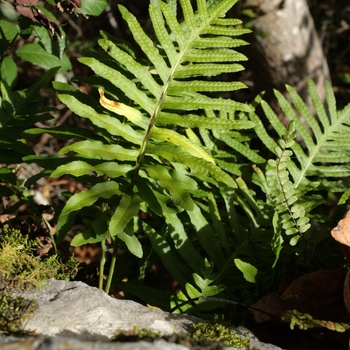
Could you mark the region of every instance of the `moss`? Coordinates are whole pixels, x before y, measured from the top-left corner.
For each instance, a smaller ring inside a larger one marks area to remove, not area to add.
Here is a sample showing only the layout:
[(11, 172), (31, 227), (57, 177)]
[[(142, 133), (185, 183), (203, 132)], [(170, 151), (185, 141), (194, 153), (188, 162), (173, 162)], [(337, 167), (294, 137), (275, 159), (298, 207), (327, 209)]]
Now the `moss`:
[(208, 323), (204, 322), (193, 325), (194, 331), (189, 334), (175, 334), (168, 336), (160, 336), (159, 333), (155, 333), (148, 329), (143, 329), (139, 330), (136, 326), (132, 331), (116, 331), (115, 340), (121, 342), (132, 342), (142, 340), (151, 341), (162, 338), (169, 342), (180, 344), (185, 346), (189, 346), (192, 350), (196, 349), (207, 350), (220, 350), (227, 346), (244, 349), (249, 349), (250, 345), (250, 341), (249, 336), (243, 337), (237, 334), (231, 329), (223, 321), (219, 321), (219, 317), (215, 317), (214, 321)]
[(36, 300), (28, 300), (22, 297), (14, 297), (10, 294), (0, 291), (0, 333), (4, 336), (11, 334), (24, 334), (22, 327), (25, 320), (29, 318), (36, 309)]
[(57, 255), (52, 256), (42, 260), (38, 257), (34, 256), (33, 251), (36, 242), (29, 240), (27, 236), (21, 234), (20, 230), (8, 229), (5, 227), (0, 232), (0, 290), (5, 288), (9, 290), (13, 288), (21, 289), (35, 287), (39, 287), (41, 282), (51, 278), (68, 280), (74, 277), (78, 270), (78, 262), (76, 258), (72, 257), (66, 263), (62, 263)]
[(229, 325), (225, 322), (221, 320), (220, 321), (217, 315), (212, 322), (208, 323), (200, 323), (193, 325), (195, 331), (190, 335), (195, 341), (203, 340), (207, 340), (224, 343), (224, 345), (239, 348), (249, 349), (250, 344), (250, 340), (248, 336), (244, 337), (237, 335), (235, 331), (229, 328)]
[(137, 341), (142, 339), (143, 340), (152, 341), (157, 338), (161, 338), (160, 333), (151, 331), (150, 329), (139, 329), (139, 328), (135, 326), (132, 330), (126, 331), (117, 330), (115, 334), (115, 336), (114, 340), (120, 342), (126, 342), (124, 341), (130, 342)]
[(56, 255), (50, 257), (44, 260), (42, 260), (34, 256), (33, 249), (36, 243), (29, 240), (27, 236), (22, 235), (20, 231), (4, 227), (0, 232), (0, 331), (3, 335), (23, 333), (22, 326), (25, 320), (32, 314), (35, 309), (36, 302), (22, 297), (14, 297), (12, 293), (12, 289), (28, 289), (43, 286), (43, 281), (51, 278), (68, 280), (76, 275), (78, 268), (78, 259), (72, 258), (66, 263), (62, 263)]

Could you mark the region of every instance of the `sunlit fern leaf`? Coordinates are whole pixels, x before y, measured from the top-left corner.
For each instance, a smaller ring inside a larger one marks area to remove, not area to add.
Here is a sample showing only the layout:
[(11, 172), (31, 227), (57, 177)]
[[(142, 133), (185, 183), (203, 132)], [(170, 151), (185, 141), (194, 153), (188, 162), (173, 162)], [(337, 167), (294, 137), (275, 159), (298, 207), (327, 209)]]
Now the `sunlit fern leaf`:
[[(328, 110), (325, 109), (321, 99), (317, 93), (314, 83), (310, 80), (308, 84), (311, 98), (320, 121), (318, 126), (313, 116), (309, 113), (302, 114), (310, 127), (314, 134), (315, 142), (310, 138), (305, 137), (306, 150), (293, 146), (292, 149), (300, 164), (301, 171), (296, 182), (296, 187), (300, 185), (304, 179), (315, 174), (322, 179), (327, 177), (327, 180), (348, 176), (350, 168), (350, 152), (348, 151), (350, 146), (350, 140), (348, 136), (350, 131), (349, 116), (350, 118), (350, 110), (349, 105), (342, 111), (336, 112), (335, 100), (331, 85), (327, 82), (326, 85), (326, 99)], [(291, 87), (287, 87), (288, 91), (297, 110), (300, 114), (305, 111), (305, 104)], [(297, 126), (296, 130), (300, 133), (302, 128)]]
[[(124, 92), (125, 96), (132, 101), (131, 105), (138, 109), (106, 99), (102, 90), (100, 92), (104, 107), (120, 115), (126, 116), (130, 123), (122, 124), (115, 118), (119, 130), (113, 127), (122, 138), (133, 143), (142, 143), (139, 155), (135, 157), (138, 170), (147, 148), (149, 154), (151, 144), (156, 140), (156, 154), (161, 154), (163, 158), (169, 159), (166, 145), (169, 142), (179, 146), (169, 158), (187, 164), (192, 170), (194, 174), (199, 170), (232, 187), (236, 187), (234, 180), (215, 164), (214, 160), (201, 144), (199, 139), (191, 139), (188, 135), (196, 135), (187, 128), (185, 136), (182, 129), (172, 130), (167, 127), (206, 128), (221, 130), (240, 130), (253, 127), (253, 122), (246, 120), (227, 120), (216, 115), (215, 111), (231, 113), (237, 110), (249, 111), (249, 106), (227, 99), (211, 98), (202, 93), (210, 92), (231, 91), (246, 87), (241, 82), (217, 82), (204, 79), (196, 80), (196, 77), (214, 76), (223, 73), (236, 72), (244, 68), (235, 62), (247, 60), (244, 56), (233, 49), (247, 43), (235, 37), (250, 31), (233, 27), (241, 22), (238, 20), (219, 18), (224, 16), (227, 10), (233, 5), (232, 1), (211, 1), (207, 3), (202, 0), (197, 1), (197, 12), (194, 12), (190, 1), (180, 1), (185, 21), (179, 22), (174, 11), (174, 2), (167, 4), (160, 1), (151, 1), (150, 14), (160, 46), (155, 46), (152, 40), (146, 35), (134, 16), (121, 6), (120, 10), (138, 44), (150, 63), (145, 64), (136, 59), (135, 52), (123, 44), (119, 44), (110, 35), (102, 33), (104, 38), (99, 41), (100, 45), (118, 65), (119, 69), (113, 64), (108, 64), (108, 60), (99, 60), (98, 57), (81, 59), (82, 62), (90, 66), (99, 76), (108, 80)], [(87, 110), (76, 108), (80, 104), (73, 96), (62, 95), (61, 99), (80, 115), (85, 116)], [(90, 120), (98, 127), (108, 128), (110, 117), (102, 118), (95, 112), (89, 111)], [(97, 145), (91, 148), (93, 158), (110, 158), (107, 153), (111, 146)], [(193, 111), (203, 109), (212, 111), (214, 118), (208, 118), (200, 114), (194, 115)], [(90, 151), (74, 144), (71, 149), (86, 156)], [(236, 148), (246, 147), (235, 140)], [(139, 135), (142, 130), (147, 130), (142, 140)], [(132, 159), (121, 158), (116, 155), (116, 160), (127, 161)], [(257, 156), (251, 151), (252, 159), (257, 160)], [(113, 108), (118, 104), (123, 110)], [(75, 173), (82, 171), (74, 168)], [(131, 74), (136, 78), (130, 80)], [(126, 132), (129, 127), (130, 133)]]
[(183, 116), (171, 113), (167, 113), (163, 112), (159, 116), (157, 120), (157, 126), (171, 125), (191, 128), (196, 127), (200, 124), (202, 128), (207, 128), (213, 130), (222, 130), (249, 129), (255, 126), (251, 121), (239, 120), (229, 120), (221, 118), (204, 118), (200, 116), (191, 114)]
[[(76, 114), (91, 121), (102, 140), (79, 140), (62, 149), (61, 153), (73, 151), (80, 156), (79, 162), (72, 162), (66, 168), (66, 173), (78, 176), (89, 176), (102, 182), (91, 189), (72, 196), (67, 209), (63, 210), (59, 222), (59, 237), (61, 241), (78, 209), (96, 205), (96, 216), (99, 210), (103, 211), (108, 219), (109, 236), (124, 243), (135, 256), (139, 257), (143, 254), (136, 236), (140, 231), (128, 231), (139, 220), (138, 211), (142, 211), (151, 217), (156, 213), (157, 219), (150, 225), (145, 223), (138, 226), (150, 240), (154, 250), (163, 261), (165, 267), (180, 285), (194, 285), (191, 275), (193, 271), (203, 268), (204, 255), (218, 269), (223, 268), (229, 247), (224, 246), (230, 239), (225, 240), (223, 228), (219, 226), (220, 216), (218, 212), (221, 202), (215, 203), (214, 197), (219, 189), (225, 188), (225, 197), (234, 212), (231, 194), (237, 187), (234, 177), (218, 165), (215, 157), (221, 150), (215, 146), (214, 132), (225, 132), (222, 138), (233, 138), (235, 142), (225, 141), (246, 152), (251, 160), (261, 162), (260, 156), (248, 147), (249, 137), (240, 133), (254, 127), (254, 123), (240, 112), (251, 112), (250, 105), (229, 99), (213, 97), (223, 93), (232, 92), (246, 87), (242, 83), (234, 81), (214, 81), (218, 76), (243, 70), (241, 63), (247, 58), (236, 50), (247, 43), (237, 37), (250, 31), (239, 26), (242, 21), (224, 18), (228, 10), (235, 4), (236, 0), (191, 0), (170, 1), (151, 0), (149, 9), (155, 37), (149, 37), (134, 16), (123, 6), (118, 7), (138, 47), (133, 49), (104, 32), (98, 43), (105, 53), (98, 52), (80, 61), (90, 67), (97, 76), (92, 86), (99, 88), (100, 104), (94, 111), (93, 104), (85, 104), (82, 97), (74, 91), (64, 90), (60, 98)], [(109, 190), (112, 176), (121, 188)], [(240, 228), (232, 213), (229, 218), (231, 226)], [(217, 234), (211, 225), (211, 217), (216, 221), (216, 227), (222, 231)], [(229, 156), (227, 163), (235, 167), (235, 156)], [(183, 246), (187, 239), (194, 239), (193, 246)], [(207, 197), (212, 190), (211, 206), (208, 210)], [(81, 205), (74, 202), (91, 194)], [(183, 216), (187, 217), (188, 225), (181, 227)], [(63, 175), (64, 169), (59, 167), (54, 174)], [(179, 232), (171, 232), (170, 225), (175, 225)], [(95, 188), (102, 192), (102, 197), (95, 193)], [(96, 175), (88, 173), (89, 165)], [(107, 166), (107, 160), (111, 162), (111, 166)], [(162, 229), (168, 225), (169, 230)]]
[[(237, 110), (250, 111), (249, 106), (229, 99), (207, 97), (204, 93), (232, 91), (246, 87), (241, 82), (220, 82), (197, 78), (242, 70), (242, 66), (234, 62), (247, 60), (245, 56), (234, 49), (247, 43), (235, 37), (249, 32), (249, 30), (233, 27), (241, 21), (222, 18), (235, 2), (230, 0), (220, 1), (197, 0), (197, 11), (195, 12), (189, 0), (179, 1), (185, 21), (179, 22), (174, 9), (174, 2), (167, 3), (155, 0), (150, 3), (150, 15), (159, 46), (155, 46), (152, 39), (147, 36), (134, 16), (123, 7), (119, 6), (122, 15), (140, 48), (151, 64), (146, 65), (139, 62), (126, 50), (113, 42), (107, 34), (103, 34), (104, 38), (98, 41), (100, 45), (124, 70), (118, 70), (94, 58), (82, 58), (81, 62), (87, 64), (99, 75), (119, 87), (135, 106), (148, 115), (149, 126), (140, 151), (142, 159), (146, 146), (156, 135), (154, 126), (158, 117), (157, 125), (164, 127), (175, 124), (193, 128), (213, 126), (213, 121), (206, 121), (205, 116), (185, 116), (190, 112), (205, 109), (231, 112)], [(250, 128), (254, 125), (249, 121), (234, 120), (222, 122), (218, 120), (215, 128), (226, 127), (230, 129), (239, 129)], [(209, 160), (209, 158), (197, 151), (193, 153), (187, 143), (186, 150), (197, 157)], [(184, 146), (179, 135), (175, 140), (165, 139), (165, 141)], [(136, 82), (130, 79), (130, 73), (136, 78)], [(181, 129), (175, 133), (181, 133)]]
[(185, 164), (187, 166), (195, 173), (198, 172), (212, 176), (214, 183), (224, 183), (231, 187), (236, 188), (236, 184), (232, 177), (227, 173), (223, 171), (215, 164), (194, 156), (186, 152), (178, 146), (172, 145), (167, 143), (162, 145), (155, 145), (151, 144), (147, 146), (146, 155), (152, 156), (157, 155), (169, 161), (174, 162)]
[[(292, 161), (288, 163), (288, 169), (293, 178), (296, 189), (302, 184), (309, 184), (310, 176), (316, 175), (320, 178), (321, 184), (325, 181), (333, 181), (337, 182), (337, 191), (342, 191), (346, 189), (347, 183), (345, 178), (342, 187), (338, 178), (348, 176), (350, 168), (350, 138), (348, 137), (350, 130), (349, 115), (350, 117), (350, 104), (344, 110), (337, 112), (334, 95), (330, 83), (326, 83), (326, 109), (318, 94), (314, 83), (310, 79), (308, 85), (311, 98), (313, 104), (316, 112), (316, 118), (307, 107), (305, 103), (292, 87), (287, 86), (287, 90), (291, 98), (292, 104), (279, 92), (275, 91), (276, 97), (282, 110), (289, 121), (294, 121), (296, 132), (299, 138), (299, 142), (295, 143), (291, 148), (295, 157)], [(275, 153), (276, 143), (266, 130), (263, 124), (255, 114), (251, 112), (251, 120), (256, 123), (255, 129), (259, 138), (271, 152)], [(271, 126), (281, 138), (285, 132), (286, 128), (266, 102), (262, 101), (262, 107), (267, 118)], [(301, 115), (304, 121), (300, 120)]]

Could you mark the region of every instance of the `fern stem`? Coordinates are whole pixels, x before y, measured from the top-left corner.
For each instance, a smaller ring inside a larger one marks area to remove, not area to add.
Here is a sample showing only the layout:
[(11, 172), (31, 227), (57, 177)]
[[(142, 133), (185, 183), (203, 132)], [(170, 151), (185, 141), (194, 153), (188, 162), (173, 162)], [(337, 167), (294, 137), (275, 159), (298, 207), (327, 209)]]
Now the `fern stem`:
[(161, 105), (163, 101), (172, 78), (171, 79), (172, 75), (170, 75), (167, 81), (161, 94), (155, 109), (150, 119), (148, 127), (141, 145), (139, 154), (136, 162), (134, 174), (129, 188), (129, 191), (130, 195), (133, 191), (133, 188), (136, 182), (141, 165), (143, 159), (146, 151), (147, 146), (149, 142), (152, 130), (155, 124), (156, 119), (159, 112), (161, 108)]
[(102, 240), (101, 245), (101, 249), (99, 271), (99, 289), (103, 290), (104, 269), (105, 264), (106, 248), (106, 244), (105, 240)]
[(110, 268), (106, 284), (105, 291), (106, 294), (109, 294), (111, 284), (113, 276), (116, 263), (118, 247), (118, 241), (116, 240), (114, 245), (112, 258), (110, 266)]

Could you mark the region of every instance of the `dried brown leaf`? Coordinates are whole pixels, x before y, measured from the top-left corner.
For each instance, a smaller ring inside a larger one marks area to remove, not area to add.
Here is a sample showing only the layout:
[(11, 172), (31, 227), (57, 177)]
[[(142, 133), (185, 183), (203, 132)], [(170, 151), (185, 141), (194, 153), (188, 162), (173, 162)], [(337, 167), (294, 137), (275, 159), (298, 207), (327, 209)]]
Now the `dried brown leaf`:
[(346, 245), (346, 246), (350, 246), (350, 211), (348, 211), (344, 219), (340, 220), (337, 226), (332, 229), (331, 232), (332, 237), (340, 243)]
[(344, 304), (343, 294), (344, 280), (348, 270), (340, 269), (328, 270), (319, 271), (304, 275), (295, 280), (281, 295), (274, 293), (270, 293), (251, 306), (255, 309), (250, 311), (253, 313), (255, 321), (259, 323), (262, 322), (275, 319), (280, 319), (283, 314), (288, 310), (297, 310), (301, 312), (310, 314), (313, 318), (317, 318), (323, 320), (342, 321), (348, 318), (348, 314)]

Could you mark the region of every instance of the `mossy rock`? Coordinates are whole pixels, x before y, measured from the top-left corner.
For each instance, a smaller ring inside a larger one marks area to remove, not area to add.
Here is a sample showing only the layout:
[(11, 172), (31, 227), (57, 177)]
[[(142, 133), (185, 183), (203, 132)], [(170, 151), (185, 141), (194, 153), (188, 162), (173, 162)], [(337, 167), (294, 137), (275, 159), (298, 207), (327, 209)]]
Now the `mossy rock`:
[(0, 332), (4, 335), (22, 333), (22, 323), (32, 314), (35, 309), (35, 301), (13, 296), (13, 290), (22, 290), (43, 287), (43, 282), (49, 279), (59, 279), (68, 280), (74, 277), (78, 270), (78, 261), (73, 257), (66, 262), (64, 264), (56, 254), (45, 259), (41, 259), (33, 254), (35, 242), (30, 240), (18, 230), (8, 228), (4, 227), (0, 232)]
[(219, 322), (217, 317), (211, 322), (201, 322), (193, 325), (193, 332), (186, 334), (175, 334), (164, 336), (159, 335), (159, 333), (155, 333), (148, 329), (139, 329), (135, 327), (133, 330), (125, 332), (126, 331), (118, 331), (115, 338), (115, 341), (124, 342), (133, 342), (141, 340), (152, 341), (162, 338), (168, 342), (179, 344), (189, 347), (193, 350), (221, 350), (228, 346), (243, 349), (250, 349), (250, 339), (248, 335), (246, 337), (239, 335), (233, 330), (229, 328), (225, 322)]

